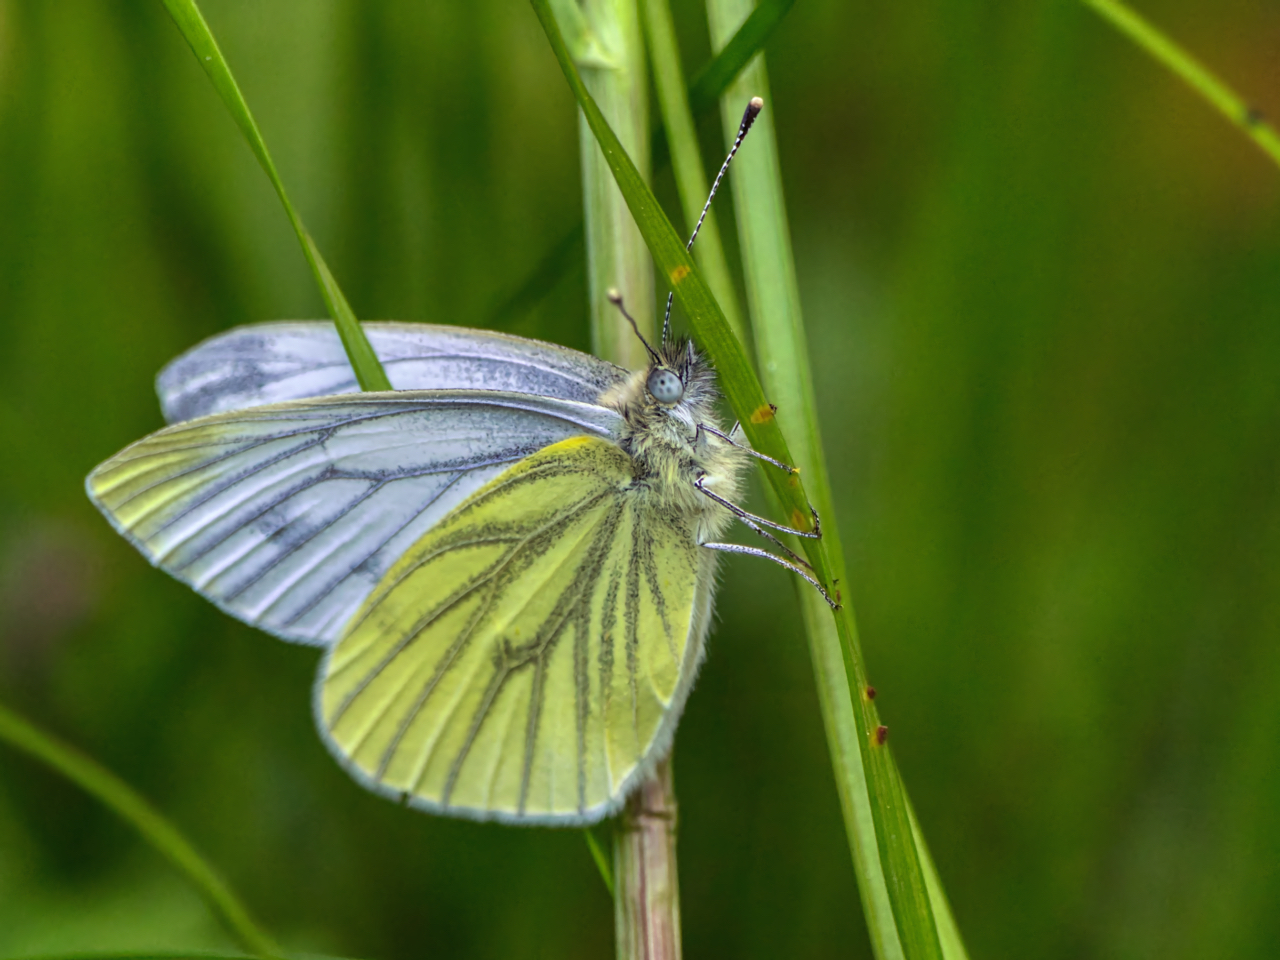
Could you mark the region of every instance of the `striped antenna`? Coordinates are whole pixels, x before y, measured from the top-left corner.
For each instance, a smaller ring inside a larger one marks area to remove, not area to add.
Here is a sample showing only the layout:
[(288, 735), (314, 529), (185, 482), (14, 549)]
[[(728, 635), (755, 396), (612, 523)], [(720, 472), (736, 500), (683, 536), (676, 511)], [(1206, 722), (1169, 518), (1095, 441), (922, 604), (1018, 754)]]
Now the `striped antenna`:
[(661, 359), (640, 332), (634, 318), (625, 307), (621, 293), (615, 288), (610, 288), (605, 295), (609, 300), (622, 314), (630, 323), (636, 335), (648, 353), (652, 361), (657, 364), (661, 364)]
[[(736, 138), (714, 181), (697, 223), (686, 245), (686, 250), (690, 251), (710, 209), (713, 200), (727, 171), (729, 166), (763, 106), (763, 99), (757, 96), (751, 99), (743, 115)], [(662, 344), (665, 346), (669, 339), (670, 320), (674, 295), (673, 290), (668, 295), (662, 333)]]

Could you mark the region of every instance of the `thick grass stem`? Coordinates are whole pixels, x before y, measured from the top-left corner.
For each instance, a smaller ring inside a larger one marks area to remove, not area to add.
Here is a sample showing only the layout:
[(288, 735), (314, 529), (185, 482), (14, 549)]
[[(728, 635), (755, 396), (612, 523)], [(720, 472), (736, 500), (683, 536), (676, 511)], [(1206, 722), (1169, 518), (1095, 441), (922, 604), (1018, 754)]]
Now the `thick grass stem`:
[[(633, 370), (649, 362), (644, 340), (654, 341), (653, 276), (649, 251), (593, 131), (589, 117), (581, 115), (581, 155), (584, 196), (584, 216), (592, 337), (596, 355)], [(669, 759), (659, 765), (650, 780), (642, 784), (620, 818), (614, 845), (613, 893), (615, 908), (615, 937), (618, 960), (679, 960), (681, 947), (675, 832), (675, 798)], [(543, 8), (553, 22), (568, 23), (571, 40), (565, 51), (582, 70), (585, 84), (630, 153), (649, 158), (649, 126), (644, 45), (636, 0), (554, 0), (554, 8)]]

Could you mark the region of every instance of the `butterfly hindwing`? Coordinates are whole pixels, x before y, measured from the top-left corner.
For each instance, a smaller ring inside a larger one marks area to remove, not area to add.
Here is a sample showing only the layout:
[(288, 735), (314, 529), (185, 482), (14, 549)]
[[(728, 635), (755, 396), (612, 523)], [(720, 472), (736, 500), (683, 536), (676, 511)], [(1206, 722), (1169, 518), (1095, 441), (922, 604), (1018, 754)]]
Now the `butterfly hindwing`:
[(711, 553), (697, 548), (690, 523), (648, 501), (628, 456), (611, 442), (582, 435), (549, 446), (506, 470), (423, 536), (385, 576), (326, 658), (317, 690), (317, 718), (339, 758), (368, 786), (428, 808), (484, 818), (567, 823), (596, 820), (615, 808), (649, 759), (666, 747), (701, 654), (708, 612)]
[(583, 432), (609, 437), (616, 428), (617, 415), (599, 406), (495, 391), (424, 391), (325, 397), (205, 417), (171, 426), (139, 441), (96, 468), (86, 481), (89, 495), (119, 531), (155, 563), (242, 620), (289, 640), (329, 645), (396, 560), (451, 509), (511, 465), (546, 445)]

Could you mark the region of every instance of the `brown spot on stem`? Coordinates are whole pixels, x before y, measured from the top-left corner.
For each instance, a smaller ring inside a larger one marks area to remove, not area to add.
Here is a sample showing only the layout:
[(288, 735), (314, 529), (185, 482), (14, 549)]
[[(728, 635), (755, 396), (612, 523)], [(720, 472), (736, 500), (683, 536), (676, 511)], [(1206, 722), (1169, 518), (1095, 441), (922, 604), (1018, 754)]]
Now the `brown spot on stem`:
[(888, 727), (884, 725), (879, 725), (874, 732), (874, 740), (877, 745), (882, 745), (886, 743), (888, 736)]
[(867, 685), (865, 692), (866, 698), (869, 700), (874, 700), (877, 694), (876, 690), (873, 686)]

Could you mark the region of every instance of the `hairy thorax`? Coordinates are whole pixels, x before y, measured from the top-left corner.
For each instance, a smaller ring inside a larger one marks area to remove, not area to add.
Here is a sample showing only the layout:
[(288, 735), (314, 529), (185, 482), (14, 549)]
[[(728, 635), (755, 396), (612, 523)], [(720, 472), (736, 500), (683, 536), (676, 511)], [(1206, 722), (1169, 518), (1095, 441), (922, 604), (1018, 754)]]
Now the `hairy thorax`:
[(709, 427), (723, 433), (715, 413), (716, 387), (710, 367), (684, 345), (671, 350), (684, 384), (684, 395), (674, 404), (659, 403), (648, 392), (645, 385), (654, 367), (634, 372), (627, 381), (602, 395), (599, 402), (620, 412), (626, 424), (618, 439), (619, 445), (631, 457), (637, 473), (631, 487), (650, 509), (681, 515), (695, 524), (699, 542), (717, 537), (732, 520), (729, 511), (699, 490), (697, 484), (725, 499), (737, 501), (742, 470), (749, 456), (744, 450), (700, 427)]

